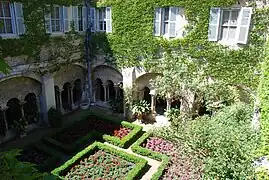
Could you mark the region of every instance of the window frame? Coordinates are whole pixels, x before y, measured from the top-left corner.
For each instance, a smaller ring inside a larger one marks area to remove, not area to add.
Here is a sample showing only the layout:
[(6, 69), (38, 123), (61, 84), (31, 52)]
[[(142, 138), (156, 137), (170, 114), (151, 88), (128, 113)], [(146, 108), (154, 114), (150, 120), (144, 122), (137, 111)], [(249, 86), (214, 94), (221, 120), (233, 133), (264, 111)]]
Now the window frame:
[[(54, 11), (50, 13), (50, 23), (51, 29), (50, 27), (51, 34), (57, 34), (62, 33), (64, 32), (63, 27), (64, 27), (63, 14), (62, 16), (63, 10), (63, 6), (58, 5), (54, 5), (52, 8), (53, 10)], [(56, 26), (56, 24), (53, 25), (52, 21), (59, 21), (59, 31), (53, 31), (53, 26), (55, 26), (54, 29)], [(56, 16), (56, 12), (55, 9), (58, 8), (59, 8), (59, 18), (52, 18), (52, 15), (54, 12)]]
[[(22, 4), (21, 5), (22, 17), (17, 17), (17, 11), (16, 13), (15, 3), (17, 2), (1, 1), (1, 3), (8, 3), (8, 5), (10, 13), (10, 18), (4, 17), (0, 17), (0, 19), (7, 20), (5, 19), (10, 19), (11, 23), (12, 33), (0, 33), (0, 37), (5, 38), (14, 38), (19, 37), (19, 36), (24, 34), (25, 32), (25, 28), (23, 15), (23, 11)], [(22, 33), (18, 34), (19, 32), (17, 25), (18, 25), (17, 19), (22, 19), (23, 22)], [(5, 29), (5, 22), (3, 25)], [(4, 5), (2, 4), (1, 4), (2, 6)], [(4, 10), (4, 9), (2, 10), (3, 12)], [(3, 13), (4, 16), (4, 11)]]

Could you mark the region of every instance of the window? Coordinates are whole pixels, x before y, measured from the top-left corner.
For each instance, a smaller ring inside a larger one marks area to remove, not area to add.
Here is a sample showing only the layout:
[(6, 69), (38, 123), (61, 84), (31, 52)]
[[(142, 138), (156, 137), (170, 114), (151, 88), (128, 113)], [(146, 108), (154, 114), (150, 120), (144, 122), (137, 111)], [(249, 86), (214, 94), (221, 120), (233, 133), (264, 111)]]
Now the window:
[(67, 32), (71, 29), (70, 28), (69, 11), (70, 7), (60, 6), (53, 6), (51, 9), (50, 13), (45, 15), (45, 20), (46, 32), (49, 33), (58, 33)]
[(73, 19), (75, 27), (75, 31), (85, 31), (87, 27), (86, 20), (86, 15), (87, 17), (86, 11), (86, 7), (80, 6), (74, 6), (72, 7)]
[[(112, 24), (111, 11), (111, 7), (106, 7), (104, 8), (97, 9), (95, 10), (96, 12), (97, 20), (96, 24), (97, 28), (97, 31), (110, 32), (112, 32)], [(92, 24), (94, 23), (94, 19), (92, 17), (91, 20)], [(92, 15), (94, 12), (94, 10), (92, 10), (91, 13)]]
[(247, 42), (249, 29), (250, 25), (252, 10), (252, 9), (253, 8), (245, 7), (240, 9), (232, 8), (229, 9), (225, 8), (221, 9), (219, 8), (211, 8), (210, 13), (209, 28), (208, 37), (209, 41), (223, 41), (227, 42), (236, 43), (246, 44)]
[(23, 16), (22, 4), (20, 3), (9, 3), (11, 2), (0, 1), (0, 35), (3, 36), (11, 36), (24, 34), (25, 30), (25, 28)]
[(183, 31), (185, 24), (186, 26), (186, 21), (184, 16), (183, 9), (182, 9), (178, 7), (167, 7), (163, 8), (157, 8), (155, 9), (154, 18), (154, 35), (159, 36), (163, 36), (171, 38), (172, 37), (183, 36)]

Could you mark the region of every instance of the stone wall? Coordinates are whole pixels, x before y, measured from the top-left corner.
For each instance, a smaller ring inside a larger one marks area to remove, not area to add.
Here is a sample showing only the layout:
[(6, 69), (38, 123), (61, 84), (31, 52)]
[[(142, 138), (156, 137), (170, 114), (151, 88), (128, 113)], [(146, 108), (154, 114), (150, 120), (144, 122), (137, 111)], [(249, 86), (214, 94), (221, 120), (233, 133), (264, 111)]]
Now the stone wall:
[(115, 84), (122, 82), (123, 79), (122, 74), (112, 67), (108, 66), (102, 65), (101, 66), (97, 66), (97, 67), (93, 69), (93, 77), (92, 79), (94, 80), (98, 78), (102, 80), (103, 83), (105, 83), (105, 82), (110, 80), (111, 81)]

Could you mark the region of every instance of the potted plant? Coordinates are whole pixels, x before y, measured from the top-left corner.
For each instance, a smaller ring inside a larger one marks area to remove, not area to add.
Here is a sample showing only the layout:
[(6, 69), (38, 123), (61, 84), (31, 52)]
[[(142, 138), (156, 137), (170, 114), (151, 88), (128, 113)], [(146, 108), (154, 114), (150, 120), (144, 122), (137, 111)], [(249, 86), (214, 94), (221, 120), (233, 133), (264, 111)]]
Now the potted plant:
[(150, 112), (150, 107), (149, 103), (146, 103), (148, 102), (144, 100), (140, 100), (135, 102), (134, 102), (132, 106), (132, 114), (136, 116), (136, 118), (140, 121), (144, 119), (144, 116)]
[(22, 137), (26, 136), (26, 131), (25, 133), (26, 127), (27, 123), (28, 125), (27, 121), (26, 121), (21, 118), (18, 120), (14, 121), (14, 125), (13, 126), (16, 130), (19, 136)]

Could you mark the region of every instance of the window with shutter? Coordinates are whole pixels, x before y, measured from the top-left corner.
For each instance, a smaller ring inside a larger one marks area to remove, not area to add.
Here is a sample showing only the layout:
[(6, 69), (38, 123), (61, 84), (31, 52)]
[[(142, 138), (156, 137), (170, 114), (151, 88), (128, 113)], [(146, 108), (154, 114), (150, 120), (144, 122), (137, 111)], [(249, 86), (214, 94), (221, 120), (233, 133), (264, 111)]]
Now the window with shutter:
[(154, 18), (154, 35), (156, 36), (160, 36), (161, 34), (161, 8), (157, 8), (155, 9)]
[(79, 15), (78, 10), (78, 6), (73, 6), (72, 8), (72, 12), (73, 18), (71, 19), (73, 19), (75, 31), (78, 31), (79, 29), (79, 17), (78, 13)]
[(91, 28), (91, 30), (93, 33), (96, 29), (96, 15), (95, 8), (90, 8), (90, 16), (91, 20), (90, 18)]
[(62, 22), (63, 18), (62, 16), (63, 14), (63, 8), (59, 6), (55, 6), (52, 8), (51, 17), (51, 30), (52, 34), (54, 32), (62, 32), (63, 28), (63, 22), (62, 24), (63, 20)]
[(97, 27), (98, 31), (106, 31), (106, 8), (102, 8), (98, 9), (97, 15), (98, 21)]
[(249, 30), (251, 21), (252, 9), (251, 7), (244, 7), (241, 9), (240, 16), (237, 31), (237, 42), (242, 44), (246, 44), (248, 39)]
[(106, 7), (106, 20), (105, 18), (106, 24), (106, 32), (112, 32), (112, 22), (111, 11), (111, 7)]
[(211, 8), (210, 11), (209, 27), (208, 32), (208, 40), (211, 41), (216, 41), (218, 40), (218, 36), (220, 21), (221, 13), (221, 9), (219, 8)]
[(14, 8), (12, 3), (8, 2), (1, 2), (0, 0), (0, 24), (4, 25), (0, 27), (0, 32), (1, 36), (7, 36), (16, 34), (16, 26), (14, 14)]

